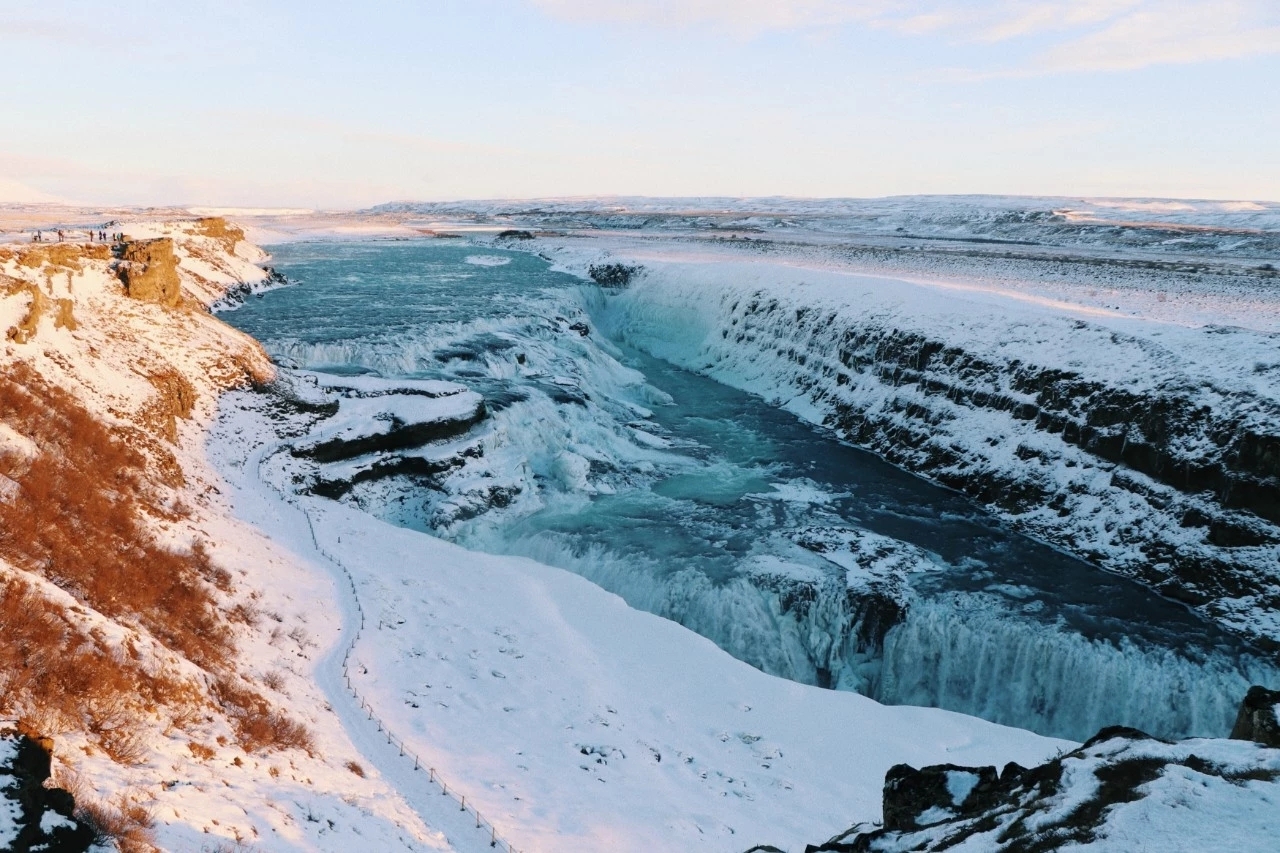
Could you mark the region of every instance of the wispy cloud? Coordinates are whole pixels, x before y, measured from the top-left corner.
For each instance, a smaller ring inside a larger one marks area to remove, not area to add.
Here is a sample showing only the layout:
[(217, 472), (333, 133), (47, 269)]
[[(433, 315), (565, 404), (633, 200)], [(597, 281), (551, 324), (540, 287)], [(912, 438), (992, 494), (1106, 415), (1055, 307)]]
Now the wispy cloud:
[(1265, 7), (1251, 2), (1187, 2), (1154, 4), (1147, 3), (1127, 14), (1107, 22), (1105, 26), (1050, 49), (1039, 59), (1045, 68), (1051, 70), (1130, 70), (1156, 64), (1181, 64), (1280, 53), (1280, 4), (1272, 3)]
[(1280, 53), (1280, 4), (1272, 0), (531, 0), (536, 6), (559, 18), (575, 21), (640, 25), (658, 28), (707, 28), (746, 38), (773, 31), (828, 29), (849, 26), (861, 26), (917, 37), (932, 36), (959, 43), (991, 44), (1035, 40), (1048, 44), (1025, 66), (1007, 71), (1016, 75), (1087, 70), (1130, 70), (1156, 64), (1189, 63)]

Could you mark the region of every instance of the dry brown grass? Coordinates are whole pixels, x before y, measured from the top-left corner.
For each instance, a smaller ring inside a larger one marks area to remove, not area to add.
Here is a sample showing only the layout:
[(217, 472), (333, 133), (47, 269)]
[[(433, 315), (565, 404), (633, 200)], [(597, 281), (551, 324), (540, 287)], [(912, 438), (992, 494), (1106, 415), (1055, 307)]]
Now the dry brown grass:
[(208, 760), (213, 758), (217, 751), (213, 748), (195, 741), (189, 741), (188, 747), (193, 756), (201, 760)]
[(154, 819), (149, 809), (139, 804), (121, 800), (114, 803), (107, 803), (88, 797), (77, 797), (77, 817), (94, 829), (97, 842), (106, 843), (114, 841), (121, 853), (155, 853)]
[[(70, 395), (43, 381), (28, 365), (15, 364), (0, 373), (0, 421), (33, 440), (40, 451), (34, 458), (0, 455), (0, 474), (13, 484), (0, 499), (0, 556), (17, 568), (52, 582), (83, 604), (126, 626), (140, 626), (168, 649), (210, 673), (211, 688), (169, 675), (146, 661), (132, 640), (110, 642), (21, 576), (0, 577), (0, 712), (25, 718), (30, 727), (46, 734), (72, 730), (87, 732), (110, 757), (122, 764), (138, 763), (147, 757), (146, 720), (163, 707), (178, 728), (196, 723), (212, 701), (222, 706), (235, 727), (241, 747), (248, 751), (297, 748), (312, 751), (313, 741), (306, 727), (283, 714), (235, 675), (231, 621), (256, 622), (258, 610), (252, 604), (221, 611), (216, 591), (231, 592), (231, 574), (214, 563), (202, 542), (182, 551), (162, 547), (147, 530), (147, 518), (173, 516), (152, 482), (158, 476), (143, 454), (97, 420)], [(102, 812), (107, 823), (132, 820), (126, 809)], [(180, 400), (175, 415), (187, 407)]]
[(273, 708), (267, 700), (255, 691), (239, 683), (237, 679), (230, 677), (222, 677), (213, 685), (213, 694), (231, 718), (236, 728), (240, 745), (248, 752), (279, 749), (300, 749), (314, 755), (314, 740), (307, 727)]
[(145, 754), (145, 744), (134, 723), (161, 705), (172, 708), (199, 705), (201, 696), (194, 685), (151, 672), (89, 632), (84, 632), (65, 610), (48, 599), (19, 577), (0, 580), (0, 706), (5, 713), (23, 718), (32, 731), (50, 735), (70, 730), (88, 731), (105, 751), (122, 764), (137, 763)]
[(206, 669), (225, 667), (233, 652), (231, 634), (216, 610), (211, 585), (229, 586), (229, 577), (214, 567), (202, 548), (180, 553), (162, 547), (144, 530), (144, 513), (160, 504), (146, 484), (144, 458), (115, 437), (68, 394), (42, 381), (29, 367), (19, 364), (0, 377), (0, 420), (35, 440), (42, 452), (32, 462), (0, 458), (0, 471), (20, 485), (18, 498), (0, 504), (0, 554), (19, 567), (42, 575), (110, 618), (135, 618), (165, 645)]

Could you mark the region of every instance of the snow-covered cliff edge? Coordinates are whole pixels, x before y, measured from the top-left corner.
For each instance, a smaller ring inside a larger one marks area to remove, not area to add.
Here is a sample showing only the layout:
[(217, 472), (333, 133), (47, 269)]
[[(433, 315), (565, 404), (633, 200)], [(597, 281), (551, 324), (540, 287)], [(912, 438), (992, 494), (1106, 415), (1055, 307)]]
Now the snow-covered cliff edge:
[[(607, 300), (608, 331), (670, 361), (763, 396), (902, 467), (969, 494), (1028, 532), (1185, 602), (1274, 652), (1280, 635), (1280, 361), (1275, 334), (1236, 327), (1194, 326), (1083, 308), (1035, 295), (965, 284), (861, 275), (788, 258), (736, 258), (725, 252), (700, 256), (687, 248), (611, 245), (614, 259), (645, 268), (629, 287)], [(566, 265), (585, 272), (589, 255), (573, 245), (560, 251)]]

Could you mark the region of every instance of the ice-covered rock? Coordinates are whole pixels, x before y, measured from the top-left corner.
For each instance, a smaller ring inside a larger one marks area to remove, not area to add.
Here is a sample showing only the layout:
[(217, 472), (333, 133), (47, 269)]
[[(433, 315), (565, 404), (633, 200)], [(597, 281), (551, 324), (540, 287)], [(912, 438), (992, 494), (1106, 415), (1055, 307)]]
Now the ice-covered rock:
[(1280, 795), (1280, 751), (1228, 740), (1159, 741), (1133, 729), (1114, 727), (1104, 729), (1078, 749), (1029, 770), (1010, 763), (998, 774), (995, 767), (930, 766), (918, 769), (898, 764), (886, 774), (882, 826), (858, 825), (823, 844), (806, 846), (806, 853), (868, 853), (872, 851), (1052, 851), (1061, 849), (1198, 851), (1211, 849), (1261, 853), (1273, 850), (1280, 816), (1274, 805)]

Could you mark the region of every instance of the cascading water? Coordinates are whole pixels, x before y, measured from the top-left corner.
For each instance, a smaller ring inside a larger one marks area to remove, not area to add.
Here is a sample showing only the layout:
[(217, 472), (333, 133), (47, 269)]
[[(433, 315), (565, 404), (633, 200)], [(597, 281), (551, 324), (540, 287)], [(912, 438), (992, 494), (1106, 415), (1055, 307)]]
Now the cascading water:
[[(349, 496), (373, 513), (488, 551), (524, 555), (577, 572), (642, 608), (678, 621), (751, 664), (783, 677), (866, 693), (888, 703), (935, 705), (1058, 736), (1084, 739), (1103, 724), (1126, 723), (1163, 736), (1225, 735), (1240, 698), (1252, 681), (1275, 680), (1275, 670), (1237, 641), (1175, 604), (1003, 527), (964, 499), (828, 437), (776, 407), (648, 355), (679, 345), (679, 324), (651, 322), (633, 328), (602, 294), (527, 254), (444, 244), (295, 245), (276, 249), (275, 266), (303, 286), (272, 291), (227, 317), (260, 339), (281, 363), (323, 370), (458, 381), (485, 395), (492, 414), (481, 440), (484, 450), (430, 493), (407, 477), (361, 487)], [(508, 498), (499, 506), (485, 500), (497, 484)], [(626, 337), (626, 347), (601, 335), (601, 327)]]

